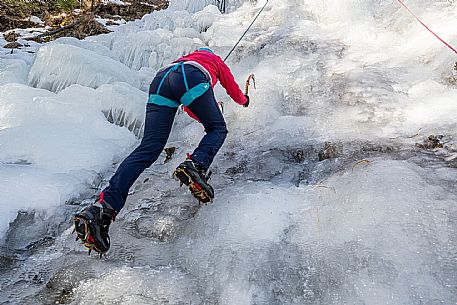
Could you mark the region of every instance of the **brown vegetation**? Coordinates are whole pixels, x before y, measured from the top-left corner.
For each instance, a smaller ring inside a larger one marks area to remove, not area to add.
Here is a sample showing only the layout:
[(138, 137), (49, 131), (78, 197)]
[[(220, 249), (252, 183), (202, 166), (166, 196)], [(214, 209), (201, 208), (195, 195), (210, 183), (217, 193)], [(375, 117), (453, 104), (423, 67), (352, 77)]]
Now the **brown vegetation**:
[[(88, 36), (110, 32), (107, 29), (95, 20), (95, 16), (114, 20), (118, 19), (133, 20), (141, 18), (144, 15), (156, 10), (160, 10), (168, 7), (168, 0), (125, 0), (126, 5), (118, 5), (111, 3), (103, 5), (101, 0), (84, 0), (81, 2), (78, 0), (0, 0), (0, 32), (5, 32), (4, 36), (8, 43), (12, 43), (16, 41), (18, 37), (13, 31), (7, 32), (10, 30), (22, 28), (32, 28), (37, 27), (37, 24), (30, 21), (30, 16), (37, 16), (52, 29), (32, 39), (38, 41), (46, 41), (55, 39), (64, 36), (82, 39)], [(112, 20), (109, 24), (116, 24)], [(76, 7), (80, 10), (75, 13)]]

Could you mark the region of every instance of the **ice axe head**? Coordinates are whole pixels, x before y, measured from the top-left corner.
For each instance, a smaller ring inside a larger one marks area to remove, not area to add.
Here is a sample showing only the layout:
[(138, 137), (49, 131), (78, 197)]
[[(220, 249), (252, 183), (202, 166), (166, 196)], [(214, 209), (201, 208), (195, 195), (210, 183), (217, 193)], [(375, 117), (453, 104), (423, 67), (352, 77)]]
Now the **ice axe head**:
[(255, 78), (254, 74), (250, 74), (247, 79), (245, 89), (245, 95), (249, 95), (249, 88), (251, 79), (252, 79), (254, 87), (254, 89), (256, 89)]

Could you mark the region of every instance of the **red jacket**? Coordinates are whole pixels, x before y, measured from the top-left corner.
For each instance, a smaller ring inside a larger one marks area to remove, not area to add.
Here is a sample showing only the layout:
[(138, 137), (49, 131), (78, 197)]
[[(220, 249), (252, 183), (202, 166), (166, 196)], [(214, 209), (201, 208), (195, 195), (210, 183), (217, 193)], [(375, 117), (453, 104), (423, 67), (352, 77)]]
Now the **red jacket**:
[(208, 51), (198, 50), (177, 60), (178, 61), (192, 61), (196, 62), (205, 68), (209, 72), (212, 81), (211, 85), (213, 89), (219, 80), (221, 84), (225, 89), (228, 95), (238, 104), (243, 105), (247, 102), (247, 98), (244, 95), (235, 81), (233, 75), (228, 67), (220, 57)]

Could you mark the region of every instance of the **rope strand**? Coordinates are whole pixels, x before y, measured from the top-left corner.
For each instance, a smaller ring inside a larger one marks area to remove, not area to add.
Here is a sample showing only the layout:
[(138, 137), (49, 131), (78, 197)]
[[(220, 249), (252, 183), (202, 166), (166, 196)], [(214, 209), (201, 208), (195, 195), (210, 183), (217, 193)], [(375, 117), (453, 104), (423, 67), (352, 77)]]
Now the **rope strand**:
[(224, 61), (225, 62), (236, 48), (241, 41), (250, 29), (262, 12), (266, 6), (268, 4), (269, 0), (267, 0), (263, 7), (261, 9), (253, 20), (249, 26), (243, 34), (225, 58)]
[(406, 5), (403, 1), (399, 0), (396, 0), (417, 20), (422, 26), (423, 26), (432, 34), (438, 39), (455, 53), (457, 54), (457, 50), (454, 48), (440, 37), (435, 33), (415, 15)]

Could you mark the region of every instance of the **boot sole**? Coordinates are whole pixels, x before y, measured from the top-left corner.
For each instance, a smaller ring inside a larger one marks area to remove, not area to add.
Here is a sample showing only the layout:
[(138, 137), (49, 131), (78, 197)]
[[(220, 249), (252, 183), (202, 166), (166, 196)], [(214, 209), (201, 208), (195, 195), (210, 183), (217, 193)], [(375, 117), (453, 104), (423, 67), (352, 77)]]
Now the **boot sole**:
[(189, 189), (194, 197), (200, 201), (201, 202), (205, 203), (212, 202), (212, 198), (209, 195), (198, 183), (193, 181), (192, 177), (182, 168), (177, 168), (174, 173), (173, 176), (182, 183), (189, 187)]

